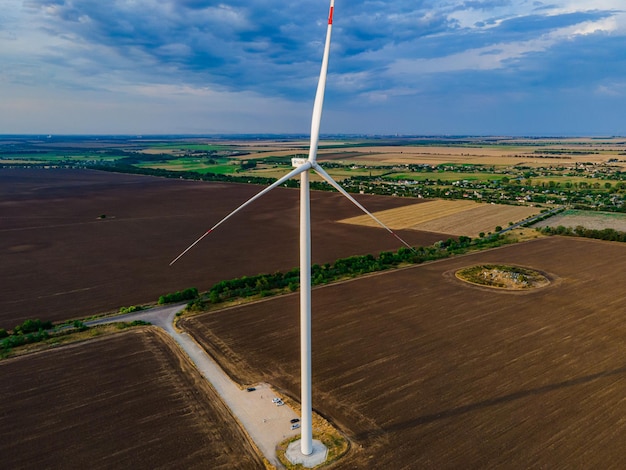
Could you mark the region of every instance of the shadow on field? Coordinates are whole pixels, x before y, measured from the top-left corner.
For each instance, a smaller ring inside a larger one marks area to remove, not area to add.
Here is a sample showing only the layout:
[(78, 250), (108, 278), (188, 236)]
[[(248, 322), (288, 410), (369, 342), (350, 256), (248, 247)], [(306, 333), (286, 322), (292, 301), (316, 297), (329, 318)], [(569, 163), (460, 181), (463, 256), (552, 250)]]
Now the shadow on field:
[[(456, 417), (471, 412), (510, 402), (528, 397), (540, 395), (561, 389), (581, 385), (592, 382), (595, 380), (626, 373), (626, 366), (609, 371), (606, 371), (560, 382), (528, 390), (523, 390), (499, 397), (486, 400), (471, 404), (442, 411), (438, 413), (425, 415), (386, 427), (386, 432), (394, 432), (416, 427), (422, 425), (431, 423), (439, 420)], [(357, 436), (357, 439), (371, 437), (371, 432), (365, 432)]]

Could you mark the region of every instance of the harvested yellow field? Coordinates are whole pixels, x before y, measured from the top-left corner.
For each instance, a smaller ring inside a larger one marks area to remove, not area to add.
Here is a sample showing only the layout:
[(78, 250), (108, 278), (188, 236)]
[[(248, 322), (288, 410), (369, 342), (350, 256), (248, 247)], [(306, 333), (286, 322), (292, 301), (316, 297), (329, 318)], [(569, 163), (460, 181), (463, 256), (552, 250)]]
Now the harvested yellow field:
[[(488, 204), (482, 204), (471, 201), (461, 200), (436, 200), (382, 211), (373, 214), (380, 220), (394, 230), (409, 229), (450, 234), (451, 235), (476, 237), (482, 232), (493, 232), (496, 226), (507, 227), (511, 221), (515, 223), (537, 214), (542, 210), (538, 207)], [(376, 222), (364, 215), (341, 220), (342, 223), (369, 226), (377, 226)]]
[[(396, 208), (386, 210), (375, 213), (376, 217), (391, 228), (396, 230), (412, 228), (416, 225), (426, 223), (438, 218), (453, 215), (477, 207), (477, 203), (472, 201), (462, 200), (436, 200), (432, 201)], [(366, 214), (342, 220), (339, 222), (358, 225), (376, 227), (379, 225)]]
[(445, 233), (449, 233), (458, 236), (463, 235), (472, 237), (476, 237), (482, 232), (494, 232), (497, 225), (506, 228), (510, 222), (516, 223), (534, 215), (540, 214), (541, 208), (526, 206), (518, 206), (487, 204), (481, 204), (478, 206), (458, 214), (442, 217), (410, 228), (419, 230)]

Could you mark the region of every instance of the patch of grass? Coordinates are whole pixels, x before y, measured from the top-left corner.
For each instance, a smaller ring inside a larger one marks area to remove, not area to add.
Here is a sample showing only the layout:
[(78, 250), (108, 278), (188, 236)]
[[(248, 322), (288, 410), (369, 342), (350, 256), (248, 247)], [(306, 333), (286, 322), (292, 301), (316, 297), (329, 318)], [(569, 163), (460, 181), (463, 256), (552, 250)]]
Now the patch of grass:
[[(325, 419), (319, 415), (313, 412), (313, 439), (321, 441), (327, 448), (328, 452), (326, 461), (318, 466), (319, 467), (330, 465), (345, 455), (350, 449), (350, 441)], [(289, 470), (298, 470), (306, 468), (299, 464), (294, 465), (286, 458), (285, 453), (290, 443), (299, 440), (301, 436), (294, 436), (280, 443), (277, 447), (277, 455), (280, 462)], [(286, 397), (282, 399), (301, 416), (300, 404)]]
[(162, 169), (173, 171), (192, 171), (201, 174), (211, 173), (216, 174), (233, 174), (240, 168), (238, 164), (233, 164), (227, 159), (223, 158), (215, 159), (211, 159), (214, 163), (209, 162), (206, 158), (178, 158), (156, 163), (152, 162), (140, 163), (134, 164), (139, 168)]
[(571, 209), (567, 209), (561, 213), (564, 216), (581, 216), (600, 219), (620, 220), (618, 221), (626, 220), (626, 214), (617, 212), (595, 211), (585, 210)]

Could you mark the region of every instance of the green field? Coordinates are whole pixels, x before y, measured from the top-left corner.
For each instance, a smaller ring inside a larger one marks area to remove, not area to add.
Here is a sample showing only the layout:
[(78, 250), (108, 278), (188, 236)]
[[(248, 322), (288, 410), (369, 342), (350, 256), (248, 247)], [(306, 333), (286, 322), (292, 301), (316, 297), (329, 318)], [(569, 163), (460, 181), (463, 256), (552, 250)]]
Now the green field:
[(48, 152), (44, 153), (30, 153), (10, 154), (11, 153), (0, 154), (0, 163), (13, 164), (44, 163), (56, 164), (63, 162), (88, 163), (91, 162), (111, 162), (119, 160), (124, 157), (117, 155), (109, 155), (102, 153), (87, 153), (55, 152)]
[(186, 158), (178, 158), (156, 163), (139, 163), (135, 166), (142, 168), (163, 169), (171, 171), (179, 171), (184, 172), (191, 171), (203, 174), (209, 173), (218, 174), (234, 174), (241, 166), (237, 163), (225, 158), (218, 158), (212, 159), (215, 163), (211, 163), (205, 158)]
[(592, 178), (581, 176), (548, 176), (546, 177), (532, 177), (531, 180), (533, 185), (540, 184), (549, 185), (551, 181), (560, 188), (566, 188), (568, 183), (572, 185), (579, 185), (581, 184), (589, 186), (600, 185), (600, 188), (605, 188), (605, 183), (610, 183), (612, 187), (619, 183), (619, 180), (611, 179)]
[(231, 146), (212, 144), (181, 143), (176, 142), (170, 143), (162, 142), (164, 143), (151, 143), (147, 148), (158, 149), (164, 149), (186, 151), (206, 151), (204, 152), (231, 150)]
[(609, 228), (619, 231), (626, 232), (626, 214), (613, 212), (580, 210), (568, 209), (555, 216), (537, 223), (533, 227), (555, 227), (560, 226), (573, 228), (578, 226), (582, 226), (589, 229), (594, 229), (601, 230)]

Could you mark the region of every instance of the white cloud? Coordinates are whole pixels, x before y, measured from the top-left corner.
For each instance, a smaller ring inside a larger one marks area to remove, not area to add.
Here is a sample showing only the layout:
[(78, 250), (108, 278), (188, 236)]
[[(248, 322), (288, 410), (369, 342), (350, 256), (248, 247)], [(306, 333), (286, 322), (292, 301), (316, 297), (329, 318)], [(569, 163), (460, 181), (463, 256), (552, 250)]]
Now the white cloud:
[(570, 31), (571, 36), (594, 34), (594, 33), (601, 32), (612, 33), (626, 35), (626, 14), (622, 13), (620, 14), (616, 14), (610, 17), (595, 21), (589, 21), (570, 27)]
[(611, 97), (626, 97), (626, 82), (624, 81), (619, 82), (611, 81), (604, 83), (600, 84), (596, 87), (595, 92), (597, 95), (601, 95)]
[(189, 11), (190, 20), (197, 25), (202, 23), (201, 19), (208, 21), (212, 24), (223, 24), (237, 30), (244, 30), (253, 29), (253, 24), (250, 20), (246, 11), (242, 9), (238, 9), (225, 4), (221, 4), (215, 7), (208, 7), (199, 11)]
[(387, 69), (387, 73), (392, 76), (417, 76), (421, 74), (455, 72), (466, 70), (494, 70), (509, 66), (512, 61), (519, 60), (529, 53), (542, 52), (564, 41), (568, 41), (577, 36), (586, 35), (602, 32), (615, 32), (619, 30), (617, 21), (615, 17), (609, 17), (594, 21), (589, 21), (557, 29), (528, 40), (496, 43), (484, 47), (472, 48), (457, 53), (430, 59), (415, 59), (401, 58), (394, 61)]
[(593, 9), (598, 10), (612, 10), (619, 11), (625, 8), (623, 0), (593, 0), (593, 2), (586, 0), (559, 0), (549, 2), (550, 7), (550, 11), (562, 13), (568, 13)]
[(466, 70), (490, 70), (504, 68), (509, 61), (519, 58), (530, 52), (543, 51), (555, 42), (546, 37), (527, 41), (494, 44), (486, 47), (477, 48), (446, 56), (430, 59), (398, 59), (387, 70), (390, 75), (417, 76), (421, 74), (455, 72)]

